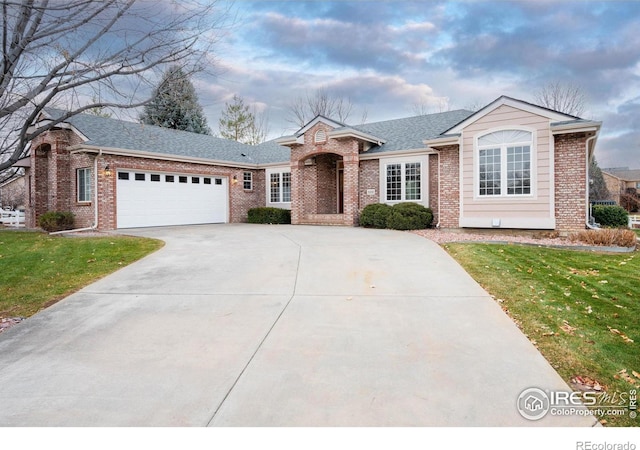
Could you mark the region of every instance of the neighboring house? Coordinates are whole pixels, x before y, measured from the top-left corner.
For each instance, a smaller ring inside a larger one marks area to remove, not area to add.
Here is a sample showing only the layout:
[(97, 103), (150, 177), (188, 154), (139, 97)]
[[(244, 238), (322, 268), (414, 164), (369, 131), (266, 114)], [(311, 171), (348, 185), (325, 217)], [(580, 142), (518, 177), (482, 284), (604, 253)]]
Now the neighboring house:
[[(640, 169), (631, 170), (627, 167), (622, 168), (610, 168), (602, 169), (602, 174), (610, 194), (612, 200), (618, 204), (624, 206), (625, 202), (629, 202), (631, 197), (637, 197), (640, 192)], [(637, 211), (637, 204), (635, 209)]]
[(4, 209), (25, 209), (27, 193), (26, 192), (26, 176), (20, 175), (0, 185), (0, 206)]
[[(463, 110), (350, 126), (319, 115), (292, 136), (286, 136), (254, 147), (218, 138), (89, 115), (75, 115), (34, 140), (27, 174), (31, 188), (26, 226), (34, 226), (39, 215), (49, 210), (71, 210), (76, 216), (77, 227), (117, 228), (245, 221), (251, 207), (270, 206), (291, 209), (293, 224), (357, 225), (359, 213), (368, 203), (416, 202), (432, 208), (437, 226), (446, 227), (546, 229), (564, 231), (583, 229), (588, 218), (587, 170), (601, 124), (549, 110), (526, 102), (502, 96), (476, 113)], [(58, 119), (63, 112), (49, 109), (39, 120)]]

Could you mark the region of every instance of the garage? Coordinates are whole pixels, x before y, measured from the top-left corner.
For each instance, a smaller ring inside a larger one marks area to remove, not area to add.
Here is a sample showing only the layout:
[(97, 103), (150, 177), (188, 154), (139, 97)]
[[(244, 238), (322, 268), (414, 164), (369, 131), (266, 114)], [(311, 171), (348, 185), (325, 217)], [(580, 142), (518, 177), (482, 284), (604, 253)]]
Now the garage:
[(195, 224), (224, 223), (228, 221), (228, 178), (207, 175), (160, 173), (126, 170), (117, 170), (117, 228), (127, 228)]

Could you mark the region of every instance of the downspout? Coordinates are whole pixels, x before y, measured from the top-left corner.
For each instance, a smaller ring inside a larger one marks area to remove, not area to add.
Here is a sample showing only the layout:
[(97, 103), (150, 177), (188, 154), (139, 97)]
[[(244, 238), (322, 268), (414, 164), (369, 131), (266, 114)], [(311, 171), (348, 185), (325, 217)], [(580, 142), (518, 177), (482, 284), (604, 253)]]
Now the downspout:
[(438, 177), (438, 186), (437, 184), (438, 192), (437, 196), (438, 204), (438, 221), (435, 227), (438, 229), (440, 228), (441, 212), (440, 214), (441, 208), (441, 200), (440, 196), (441, 190), (441, 175), (440, 154), (440, 150), (436, 149), (437, 155)]
[(98, 225), (98, 208), (99, 210), (98, 201), (98, 160), (102, 153), (102, 149), (100, 149), (98, 154), (94, 159), (94, 222), (92, 226), (88, 227), (73, 229), (69, 230), (65, 230), (54, 232), (48, 233), (51, 235), (56, 235), (69, 233), (76, 232), (87, 231), (91, 231), (96, 229)]
[(590, 177), (589, 170), (590, 166), (589, 147), (590, 141), (596, 139), (597, 133), (587, 139), (586, 142), (586, 204), (586, 220), (585, 224), (588, 229), (597, 229), (599, 228), (591, 224), (589, 220), (590, 218), (590, 199), (589, 201), (590, 193)]

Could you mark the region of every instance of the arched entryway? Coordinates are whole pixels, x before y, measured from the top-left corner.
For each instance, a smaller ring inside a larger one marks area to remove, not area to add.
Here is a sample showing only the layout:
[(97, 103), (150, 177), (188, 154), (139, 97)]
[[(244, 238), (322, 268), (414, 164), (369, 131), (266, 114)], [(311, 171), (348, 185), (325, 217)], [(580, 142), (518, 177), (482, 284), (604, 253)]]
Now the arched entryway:
[(347, 208), (350, 190), (355, 191), (354, 181), (345, 175), (345, 161), (342, 155), (334, 153), (319, 153), (305, 158), (297, 163), (297, 171), (294, 167), (294, 184), (297, 188), (299, 202), (293, 202), (296, 209), (294, 221), (299, 224), (316, 224), (353, 225), (354, 219), (351, 208)]

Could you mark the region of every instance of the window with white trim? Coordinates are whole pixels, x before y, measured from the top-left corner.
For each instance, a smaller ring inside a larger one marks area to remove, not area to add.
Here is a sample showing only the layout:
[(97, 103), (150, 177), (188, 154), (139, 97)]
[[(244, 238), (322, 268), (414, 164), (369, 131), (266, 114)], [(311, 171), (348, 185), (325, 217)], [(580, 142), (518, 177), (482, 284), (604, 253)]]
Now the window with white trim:
[(91, 168), (82, 168), (77, 170), (77, 202), (91, 202)]
[(530, 195), (532, 182), (531, 166), (532, 160), (533, 136), (531, 132), (513, 129), (497, 131), (481, 136), (477, 141), (477, 171), (478, 175), (477, 188), (479, 197), (486, 197)]
[(244, 172), (243, 175), (243, 189), (246, 190), (251, 190), (253, 189), (252, 185), (253, 181), (252, 176), (252, 172)]
[(385, 182), (386, 191), (385, 200), (389, 202), (400, 201), (418, 201), (422, 200), (422, 162), (393, 162), (385, 165), (386, 183)]
[(272, 172), (270, 175), (270, 203), (284, 203), (291, 202), (291, 172)]
[(327, 139), (327, 136), (325, 131), (323, 130), (317, 130), (314, 136), (314, 143), (325, 143)]

